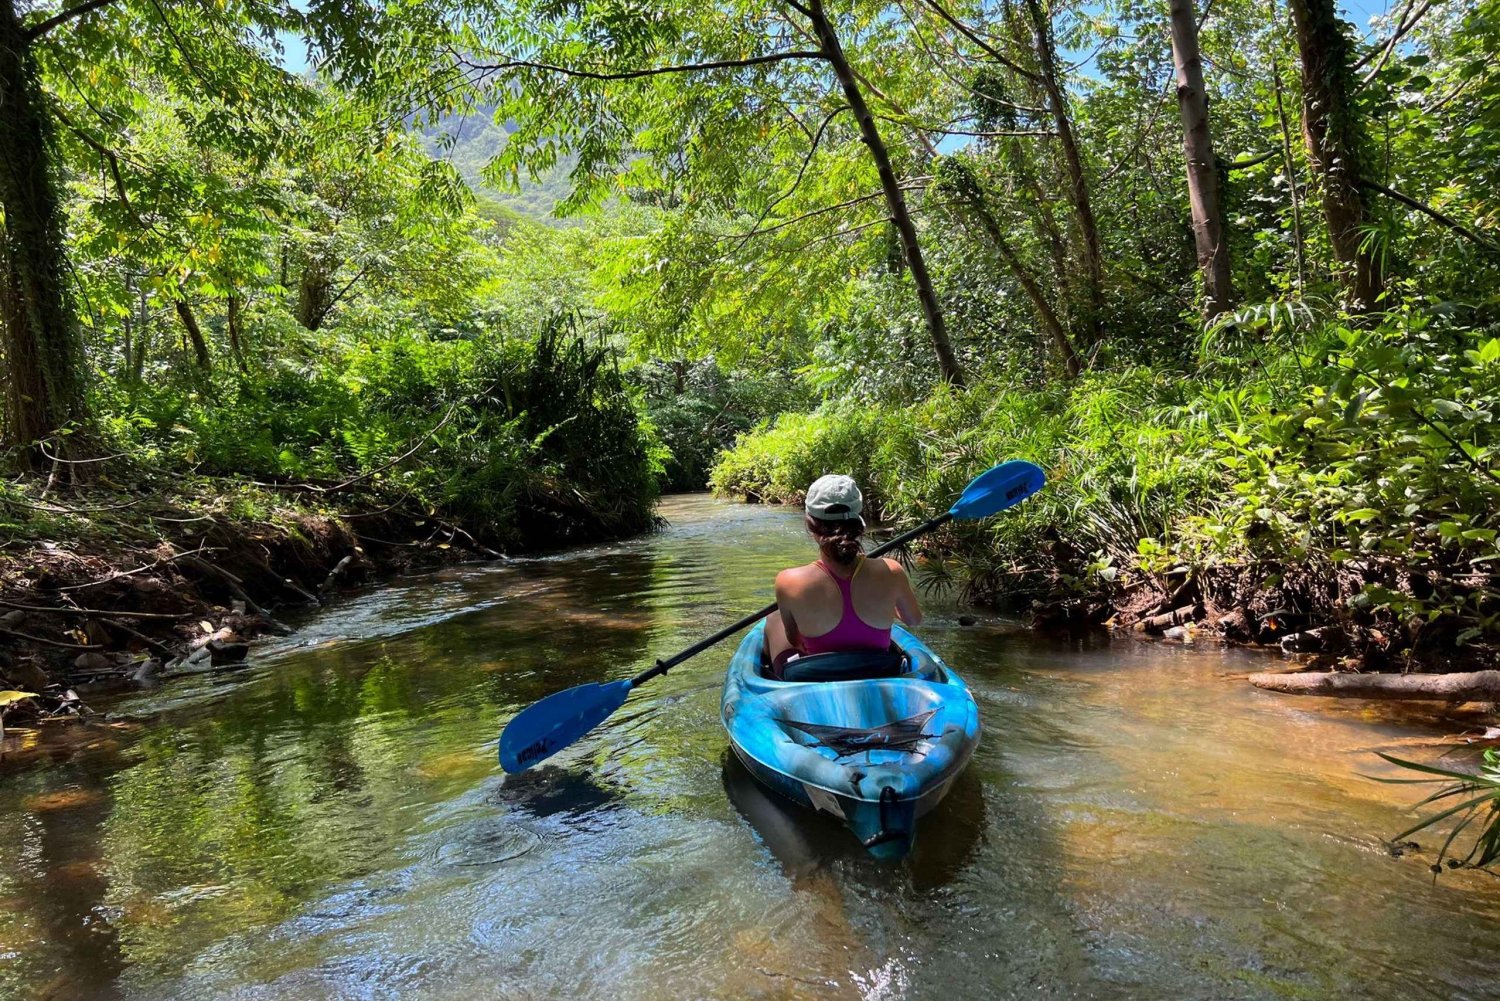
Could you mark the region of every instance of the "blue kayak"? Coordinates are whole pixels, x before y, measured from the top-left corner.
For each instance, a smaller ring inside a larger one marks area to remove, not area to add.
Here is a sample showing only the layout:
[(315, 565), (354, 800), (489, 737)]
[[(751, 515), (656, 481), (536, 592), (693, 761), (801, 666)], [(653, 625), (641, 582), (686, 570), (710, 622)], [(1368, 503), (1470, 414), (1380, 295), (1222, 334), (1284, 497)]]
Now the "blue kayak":
[(758, 782), (792, 800), (840, 819), (875, 857), (900, 858), (912, 849), (917, 820), (940, 802), (971, 757), (981, 735), (977, 706), (964, 681), (912, 633), (897, 624), (890, 653), (825, 654), (791, 660), (781, 681), (766, 678), (762, 621), (747, 634), (729, 665), (720, 712), (734, 752)]

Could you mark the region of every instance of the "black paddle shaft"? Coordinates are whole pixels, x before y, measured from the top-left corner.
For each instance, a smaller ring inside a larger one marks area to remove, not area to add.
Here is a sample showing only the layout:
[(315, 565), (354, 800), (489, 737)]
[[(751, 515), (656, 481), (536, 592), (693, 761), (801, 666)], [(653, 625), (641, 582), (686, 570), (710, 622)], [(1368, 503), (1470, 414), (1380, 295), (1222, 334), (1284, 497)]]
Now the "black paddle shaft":
[[(665, 660), (659, 660), (650, 668), (632, 679), (631, 687), (635, 688), (706, 650), (770, 614), (779, 607), (773, 602), (764, 608), (741, 619)], [(951, 510), (931, 519), (875, 548), (867, 556), (879, 557), (915, 538), (939, 527), (953, 519)]]

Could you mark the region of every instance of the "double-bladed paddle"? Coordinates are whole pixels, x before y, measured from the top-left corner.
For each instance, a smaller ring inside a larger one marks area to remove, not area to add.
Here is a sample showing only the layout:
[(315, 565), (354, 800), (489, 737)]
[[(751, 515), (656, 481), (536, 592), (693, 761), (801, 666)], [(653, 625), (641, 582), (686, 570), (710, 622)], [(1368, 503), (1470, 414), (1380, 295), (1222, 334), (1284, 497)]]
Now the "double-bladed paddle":
[[(499, 744), (499, 761), (506, 772), (523, 771), (577, 741), (620, 707), (631, 691), (774, 612), (778, 606), (773, 603), (664, 660), (659, 660), (650, 668), (632, 679), (581, 685), (544, 698), (519, 713), (504, 727)], [(949, 510), (875, 548), (868, 555), (875, 558), (952, 520), (974, 520), (989, 517), (1017, 504), (1040, 490), (1046, 482), (1043, 469), (1025, 460), (1011, 460), (990, 469), (973, 479)]]

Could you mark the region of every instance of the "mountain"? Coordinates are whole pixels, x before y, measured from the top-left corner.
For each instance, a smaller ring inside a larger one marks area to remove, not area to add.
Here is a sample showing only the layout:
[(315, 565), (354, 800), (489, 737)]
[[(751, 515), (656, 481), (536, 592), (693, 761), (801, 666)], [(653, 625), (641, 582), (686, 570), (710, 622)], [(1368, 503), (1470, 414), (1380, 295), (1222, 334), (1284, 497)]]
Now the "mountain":
[(468, 116), (448, 116), (424, 130), (423, 138), (430, 155), (450, 162), (482, 200), (496, 203), (524, 217), (554, 226), (568, 224), (552, 215), (556, 205), (571, 192), (570, 173), (577, 160), (568, 155), (537, 181), (522, 179), (520, 192), (502, 190), (489, 185), (483, 178), (483, 169), (503, 148), (513, 130), (495, 122), (493, 107), (478, 107)]

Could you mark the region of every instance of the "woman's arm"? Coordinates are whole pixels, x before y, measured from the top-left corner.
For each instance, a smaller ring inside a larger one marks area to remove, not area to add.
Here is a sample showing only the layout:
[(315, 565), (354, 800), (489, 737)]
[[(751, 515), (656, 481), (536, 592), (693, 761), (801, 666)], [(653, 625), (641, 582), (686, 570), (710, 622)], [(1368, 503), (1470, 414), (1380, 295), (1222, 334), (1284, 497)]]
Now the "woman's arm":
[(802, 639), (791, 608), (794, 601), (795, 589), (791, 570), (778, 573), (775, 584), (775, 593), (778, 604), (778, 614), (785, 631), (787, 642), (792, 649), (802, 651)]
[(923, 615), (915, 591), (905, 570), (898, 561), (887, 557), (885, 561), (894, 573), (896, 590), (895, 605), (897, 616), (904, 624), (913, 627), (921, 626)]

